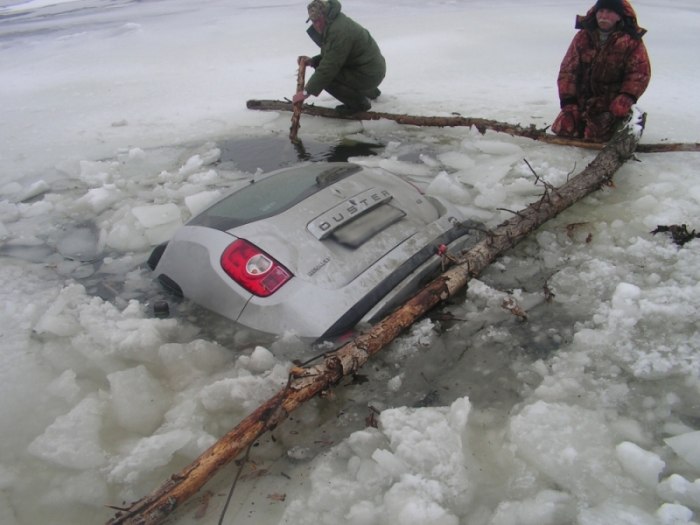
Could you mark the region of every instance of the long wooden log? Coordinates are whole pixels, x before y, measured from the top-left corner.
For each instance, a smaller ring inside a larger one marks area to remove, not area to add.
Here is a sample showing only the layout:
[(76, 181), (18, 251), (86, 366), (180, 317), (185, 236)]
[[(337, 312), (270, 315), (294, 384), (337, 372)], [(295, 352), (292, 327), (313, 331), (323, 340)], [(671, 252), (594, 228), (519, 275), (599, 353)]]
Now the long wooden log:
[[(601, 150), (605, 144), (588, 140), (567, 138), (547, 133), (546, 129), (537, 128), (533, 125), (525, 126), (480, 118), (465, 117), (457, 115), (449, 116), (420, 116), (370, 111), (356, 113), (352, 115), (342, 115), (330, 108), (305, 103), (300, 111), (309, 115), (340, 119), (357, 120), (374, 120), (385, 119), (394, 121), (401, 124), (430, 127), (474, 127), (482, 134), (489, 130), (527, 138), (555, 145), (571, 146), (588, 149)], [(700, 143), (656, 143), (654, 144), (638, 144), (636, 151), (646, 153), (669, 152), (700, 152)], [(276, 100), (247, 100), (247, 109), (267, 111), (291, 111), (295, 109), (291, 102)]]
[(614, 173), (633, 155), (643, 130), (645, 115), (635, 112), (630, 123), (616, 135), (584, 170), (560, 188), (545, 185), (542, 197), (497, 227), (461, 257), (459, 263), (440, 275), (399, 308), (368, 330), (334, 352), (327, 354), (318, 365), (307, 367), (296, 367), (291, 370), (288, 384), (204, 452), (194, 461), (147, 496), (120, 511), (109, 521), (108, 525), (151, 525), (160, 523), (210, 480), (219, 469), (232, 461), (265, 432), (273, 430), (304, 402), (333, 388), (345, 377), (356, 373), (370, 358), (392, 342), (400, 334), (434, 307), (463, 289), (470, 279), (478, 275), (498, 257), (523, 239), (538, 227), (587, 195), (609, 183)]

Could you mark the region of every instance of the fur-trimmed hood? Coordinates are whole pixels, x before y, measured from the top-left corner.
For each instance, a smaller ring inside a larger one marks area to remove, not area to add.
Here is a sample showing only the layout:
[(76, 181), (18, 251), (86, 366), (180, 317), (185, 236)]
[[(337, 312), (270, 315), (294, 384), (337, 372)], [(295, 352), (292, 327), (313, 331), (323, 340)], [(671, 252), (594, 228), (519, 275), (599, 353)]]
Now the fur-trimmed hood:
[[(643, 35), (647, 32), (646, 29), (642, 28), (638, 25), (636, 14), (629, 0), (621, 0), (624, 14), (620, 23), (620, 30), (637, 39), (641, 39)], [(577, 15), (575, 29), (585, 29), (591, 31), (598, 29), (596, 18), (597, 6), (595, 5), (588, 10), (587, 15)]]

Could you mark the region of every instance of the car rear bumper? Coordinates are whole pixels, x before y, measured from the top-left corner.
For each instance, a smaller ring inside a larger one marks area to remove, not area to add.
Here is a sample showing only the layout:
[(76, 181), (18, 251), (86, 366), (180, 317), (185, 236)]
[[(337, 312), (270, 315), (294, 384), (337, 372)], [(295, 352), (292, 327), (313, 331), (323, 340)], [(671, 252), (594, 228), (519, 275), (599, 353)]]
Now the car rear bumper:
[(242, 324), (263, 332), (278, 333), (287, 330), (292, 331), (301, 337), (316, 339), (331, 339), (347, 331), (360, 322), (377, 320), (400, 304), (429, 279), (435, 277), (440, 270), (441, 260), (437, 250), (445, 244), (451, 252), (457, 252), (479, 241), (479, 230), (462, 224), (456, 224), (428, 242), (417, 242), (416, 246), (422, 246), (414, 254), (407, 254), (411, 242), (406, 242), (404, 247), (399, 246), (395, 253), (379, 261), (362, 275), (341, 289), (333, 290), (317, 288), (304, 281), (291, 281), (275, 294), (274, 305), (267, 299), (252, 297), (237, 320)]

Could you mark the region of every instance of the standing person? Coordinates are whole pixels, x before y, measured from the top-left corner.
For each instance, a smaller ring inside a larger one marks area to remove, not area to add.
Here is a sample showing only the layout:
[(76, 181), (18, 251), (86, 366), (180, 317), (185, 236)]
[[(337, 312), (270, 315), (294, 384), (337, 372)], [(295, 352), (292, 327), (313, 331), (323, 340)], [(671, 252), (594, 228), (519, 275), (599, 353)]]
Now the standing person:
[(378, 87), (384, 78), (386, 70), (385, 60), (376, 42), (367, 30), (341, 12), (341, 3), (337, 0), (313, 0), (307, 5), (308, 15), (312, 25), (307, 31), (310, 37), (320, 48), (320, 54), (313, 57), (303, 56), (299, 58), (299, 67), (311, 66), (316, 69), (301, 92), (297, 92), (292, 99), (294, 103), (302, 102), (311, 95), (317, 96), (324, 90), (343, 103), (335, 108), (341, 114), (347, 115), (369, 110), (371, 106), (370, 99), (375, 100), (380, 94)]
[(603, 142), (609, 140), (620, 123), (647, 88), (651, 73), (650, 63), (642, 37), (647, 31), (638, 26), (635, 12), (628, 0), (598, 0), (585, 16), (577, 16), (576, 27), (579, 31), (574, 37), (561, 64), (558, 79), (558, 87), (561, 111), (552, 125), (552, 131), (559, 136), (582, 138)]

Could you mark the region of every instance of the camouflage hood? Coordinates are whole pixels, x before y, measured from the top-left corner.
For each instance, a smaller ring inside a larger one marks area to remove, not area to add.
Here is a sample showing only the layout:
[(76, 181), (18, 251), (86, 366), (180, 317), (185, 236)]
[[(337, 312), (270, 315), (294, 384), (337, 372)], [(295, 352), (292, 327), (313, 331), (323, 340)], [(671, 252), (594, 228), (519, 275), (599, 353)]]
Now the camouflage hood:
[(335, 19), (336, 19), (342, 8), (338, 0), (313, 0), (307, 5), (308, 17), (307, 22), (315, 20), (321, 16), (325, 16), (329, 24)]
[[(636, 14), (629, 0), (620, 0), (621, 6), (623, 12), (620, 24), (620, 30), (639, 40), (646, 33), (646, 29), (641, 28), (638, 24)], [(597, 30), (596, 14), (598, 9), (597, 4), (593, 5), (585, 15), (577, 15), (575, 29), (585, 29), (591, 31)]]

